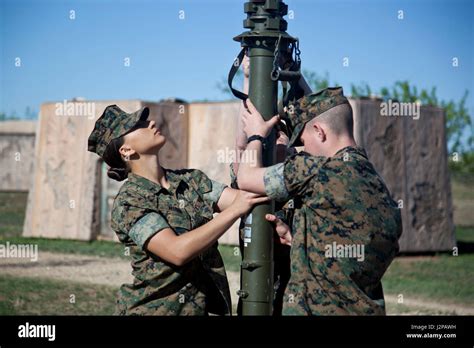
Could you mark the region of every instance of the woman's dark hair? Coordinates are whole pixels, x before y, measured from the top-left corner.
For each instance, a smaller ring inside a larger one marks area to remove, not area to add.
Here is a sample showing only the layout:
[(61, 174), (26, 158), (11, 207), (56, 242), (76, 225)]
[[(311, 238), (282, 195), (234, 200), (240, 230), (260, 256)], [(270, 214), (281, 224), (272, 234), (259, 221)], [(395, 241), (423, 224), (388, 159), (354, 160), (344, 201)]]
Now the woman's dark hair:
[(106, 148), (102, 158), (110, 167), (107, 174), (110, 178), (119, 181), (124, 181), (128, 176), (129, 169), (125, 162), (122, 158), (119, 151), (120, 147), (124, 144), (124, 140), (123, 135), (122, 137), (116, 138), (111, 141)]

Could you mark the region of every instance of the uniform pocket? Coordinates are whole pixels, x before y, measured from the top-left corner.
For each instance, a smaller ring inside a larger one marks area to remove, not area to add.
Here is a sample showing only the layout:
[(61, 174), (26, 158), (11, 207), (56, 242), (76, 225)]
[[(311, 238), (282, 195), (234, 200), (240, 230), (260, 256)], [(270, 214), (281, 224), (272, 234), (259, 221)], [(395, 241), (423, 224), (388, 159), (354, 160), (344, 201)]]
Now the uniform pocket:
[(189, 215), (184, 211), (179, 210), (174, 208), (169, 208), (165, 213), (167, 221), (170, 226), (175, 232), (175, 233), (179, 235), (188, 231), (191, 230), (191, 223)]

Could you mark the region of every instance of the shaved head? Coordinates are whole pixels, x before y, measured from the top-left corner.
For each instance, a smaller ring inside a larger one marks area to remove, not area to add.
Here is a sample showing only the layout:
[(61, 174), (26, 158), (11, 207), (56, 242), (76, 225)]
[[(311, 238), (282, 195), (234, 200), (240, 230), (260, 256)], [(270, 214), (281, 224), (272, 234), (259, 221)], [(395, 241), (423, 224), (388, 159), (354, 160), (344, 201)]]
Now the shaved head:
[(316, 122), (322, 123), (328, 126), (332, 133), (333, 133), (337, 136), (347, 135), (351, 137), (353, 136), (353, 118), (352, 107), (348, 104), (341, 104), (330, 109), (309, 121), (307, 124), (308, 127), (312, 127)]

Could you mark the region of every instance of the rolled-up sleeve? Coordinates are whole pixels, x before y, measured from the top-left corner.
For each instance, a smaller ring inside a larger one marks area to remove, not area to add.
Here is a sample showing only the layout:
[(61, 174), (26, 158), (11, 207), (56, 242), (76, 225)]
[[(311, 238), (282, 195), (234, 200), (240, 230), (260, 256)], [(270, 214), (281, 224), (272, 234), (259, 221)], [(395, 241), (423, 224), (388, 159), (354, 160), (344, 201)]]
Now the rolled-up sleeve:
[(211, 179), (203, 172), (201, 170), (195, 169), (192, 173), (194, 180), (198, 186), (204, 200), (213, 206), (216, 205), (219, 200), (222, 193), (227, 186), (227, 185), (221, 183)]
[(128, 233), (131, 239), (142, 249), (148, 240), (157, 233), (166, 228), (170, 227), (164, 218), (159, 214), (155, 212), (150, 212), (142, 217), (133, 225)]
[(203, 198), (209, 202), (213, 204), (217, 204), (223, 191), (227, 186), (227, 185), (221, 183), (210, 179), (212, 187), (211, 191), (207, 192), (203, 194)]
[(264, 184), (265, 192), (267, 196), (278, 201), (284, 201), (289, 199), (289, 193), (285, 185), (284, 175), (283, 177), (284, 166), (282, 162), (278, 164), (274, 165), (267, 168), (264, 173)]
[(170, 227), (167, 222), (158, 212), (137, 206), (128, 204), (128, 202), (121, 202), (114, 204), (111, 216), (111, 227), (117, 233), (126, 235), (138, 246), (143, 249), (144, 246), (149, 239), (154, 235), (165, 228), (169, 228)]

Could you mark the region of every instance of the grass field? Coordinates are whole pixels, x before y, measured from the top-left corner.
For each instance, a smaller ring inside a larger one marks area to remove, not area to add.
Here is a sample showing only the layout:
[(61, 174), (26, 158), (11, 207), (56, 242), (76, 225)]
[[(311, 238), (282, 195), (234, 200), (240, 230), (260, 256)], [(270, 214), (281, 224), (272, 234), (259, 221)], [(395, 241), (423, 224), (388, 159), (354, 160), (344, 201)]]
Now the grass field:
[(421, 297), (426, 299), (450, 303), (467, 304), (465, 305), (474, 306), (474, 273), (473, 269), (474, 261), (474, 254), (468, 254), (459, 256), (443, 255), (439, 255), (431, 257), (409, 258), (396, 258), (389, 268), (383, 279), (383, 285), (385, 293), (390, 294), (401, 294), (413, 297)]
[(474, 176), (453, 176), (451, 182), (453, 200), (454, 212), (454, 221), (457, 226), (474, 226)]
[(112, 315), (115, 308), (115, 299), (117, 289), (111, 287), (71, 282), (48, 280), (50, 279), (34, 279), (1, 275), (0, 280), (0, 315)]
[(22, 192), (18, 193), (10, 192), (0, 192), (0, 238), (7, 238), (16, 237), (21, 235), (27, 202), (27, 193)]
[[(474, 253), (472, 252), (460, 253), (458, 257), (443, 253), (430, 256), (397, 257), (392, 264), (383, 279), (384, 290), (386, 294), (406, 296), (448, 304), (455, 304), (468, 307), (474, 307)], [(28, 278), (3, 274), (0, 278), (0, 315), (29, 314), (71, 314), (75, 315), (98, 314), (113, 314), (116, 288), (94, 284), (88, 284), (48, 279)], [(0, 194), (0, 244), (8, 240), (10, 243), (27, 244), (34, 243), (38, 245), (39, 250), (56, 253), (93, 255), (111, 258), (124, 259), (123, 246), (119, 243), (104, 241), (82, 242), (78, 241), (25, 238), (21, 237), (27, 195), (23, 193), (4, 193)], [(460, 244), (473, 246), (474, 240), (474, 214), (470, 210), (455, 214), (458, 224), (456, 231), (456, 238)], [(469, 182), (454, 182), (453, 187), (454, 207), (465, 207), (474, 202), (474, 190)], [(221, 245), (220, 250), (228, 271), (239, 272), (241, 258), (236, 247)], [(412, 310), (402, 304), (394, 309), (392, 304), (391, 312), (403, 314)], [(70, 303), (71, 295), (75, 295), (75, 303)]]

